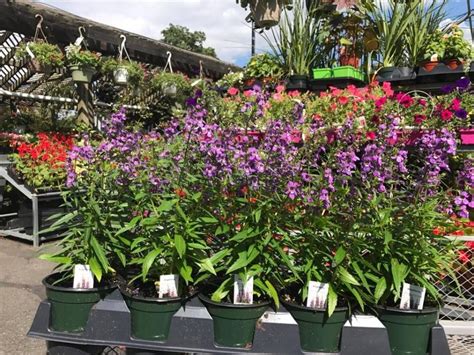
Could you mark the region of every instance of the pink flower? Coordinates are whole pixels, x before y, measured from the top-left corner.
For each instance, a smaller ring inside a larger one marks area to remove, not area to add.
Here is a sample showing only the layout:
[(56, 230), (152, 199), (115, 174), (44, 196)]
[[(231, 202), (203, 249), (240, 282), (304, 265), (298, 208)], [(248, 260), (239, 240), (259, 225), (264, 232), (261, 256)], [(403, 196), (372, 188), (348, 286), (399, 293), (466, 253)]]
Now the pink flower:
[(382, 84), (382, 88), (385, 94), (390, 97), (393, 96), (394, 92), (391, 87), (391, 86), (390, 82), (385, 82)]
[(418, 102), (421, 106), (425, 107), (427, 103), (428, 102), (424, 99), (419, 99)]
[(277, 92), (278, 93), (273, 94), (272, 98), (277, 101), (282, 101), (283, 99), (283, 95), (282, 97), (281, 93)]
[(281, 93), (282, 92), (286, 89), (285, 88), (283, 85), (277, 85), (275, 89), (277, 93)]
[(384, 105), (386, 103), (387, 99), (386, 97), (382, 97), (380, 98), (375, 101), (375, 105), (377, 109), (381, 109)]
[(396, 96), (397, 101), (403, 106), (406, 108), (408, 108), (412, 106), (414, 101), (412, 97), (409, 95), (405, 93), (398, 93)]
[(247, 97), (251, 97), (253, 94), (252, 90), (247, 90), (243, 92), (244, 96)]
[(239, 90), (237, 88), (233, 87), (232, 87), (228, 89), (227, 92), (229, 95), (234, 96), (238, 94), (239, 92)]
[(298, 97), (300, 94), (298, 90), (294, 90), (289, 92), (288, 91), (288, 95), (291, 97)]
[(451, 104), (451, 109), (454, 111), (456, 111), (460, 109), (461, 107), (461, 100), (457, 99), (459, 98), (454, 98)]
[(469, 254), (465, 251), (459, 251), (458, 254), (459, 252), (458, 256), (459, 254), (459, 260), (464, 264), (469, 262), (470, 260)]
[(444, 121), (448, 121), (452, 119), (453, 115), (453, 114), (450, 110), (446, 109), (444, 109), (443, 111), (442, 109), (441, 115), (441, 119)]

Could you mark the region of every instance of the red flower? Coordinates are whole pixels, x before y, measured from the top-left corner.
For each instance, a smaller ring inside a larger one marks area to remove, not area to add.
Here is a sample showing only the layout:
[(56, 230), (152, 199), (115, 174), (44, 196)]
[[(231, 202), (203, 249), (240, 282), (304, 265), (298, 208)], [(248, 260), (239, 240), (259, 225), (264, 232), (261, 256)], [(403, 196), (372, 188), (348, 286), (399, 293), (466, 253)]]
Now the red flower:
[(454, 98), (451, 104), (451, 109), (454, 111), (456, 111), (460, 109), (461, 107), (461, 100), (457, 98)]
[(186, 191), (180, 188), (176, 188), (178, 189), (175, 189), (175, 193), (179, 198), (183, 198), (186, 197), (187, 194)]
[(375, 140), (376, 136), (375, 132), (371, 131), (370, 131), (366, 133), (366, 138), (369, 140)]
[(375, 105), (377, 109), (381, 109), (385, 104), (387, 100), (387, 98), (386, 97), (382, 97), (380, 98), (375, 101)]
[(445, 109), (441, 111), (441, 119), (444, 121), (448, 121), (452, 119), (453, 115), (453, 113), (449, 110)]
[(342, 105), (346, 105), (349, 101), (349, 98), (345, 96), (341, 96), (338, 98), (338, 102)]
[(390, 82), (385, 82), (382, 84), (382, 88), (385, 94), (386, 95), (390, 97), (393, 96), (394, 92), (391, 87), (391, 86)]
[(440, 227), (436, 227), (438, 228), (433, 229), (433, 231), (432, 231), (434, 235), (438, 236), (440, 235), (444, 235), (445, 232), (444, 228)]
[(463, 251), (459, 251), (458, 256), (460, 261), (464, 264), (468, 263), (470, 261), (470, 257), (468, 253), (469, 252)]
[(229, 95), (234, 96), (238, 94), (239, 92), (239, 90), (237, 88), (233, 87), (232, 87), (228, 89), (227, 92)]
[(427, 117), (424, 115), (420, 114), (416, 114), (414, 117), (414, 122), (419, 125), (423, 123), (423, 121), (425, 121)]

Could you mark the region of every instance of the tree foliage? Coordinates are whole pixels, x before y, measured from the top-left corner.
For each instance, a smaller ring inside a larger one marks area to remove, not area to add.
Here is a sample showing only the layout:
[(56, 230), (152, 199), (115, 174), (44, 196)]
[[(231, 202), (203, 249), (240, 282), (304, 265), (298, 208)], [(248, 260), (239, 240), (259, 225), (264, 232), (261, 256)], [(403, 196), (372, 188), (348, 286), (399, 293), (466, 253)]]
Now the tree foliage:
[(204, 47), (203, 43), (205, 42), (206, 38), (206, 34), (201, 31), (190, 31), (187, 27), (183, 26), (170, 24), (168, 27), (161, 32), (163, 36), (162, 41), (165, 43), (184, 49), (203, 54), (217, 58), (217, 56), (214, 48), (210, 47)]

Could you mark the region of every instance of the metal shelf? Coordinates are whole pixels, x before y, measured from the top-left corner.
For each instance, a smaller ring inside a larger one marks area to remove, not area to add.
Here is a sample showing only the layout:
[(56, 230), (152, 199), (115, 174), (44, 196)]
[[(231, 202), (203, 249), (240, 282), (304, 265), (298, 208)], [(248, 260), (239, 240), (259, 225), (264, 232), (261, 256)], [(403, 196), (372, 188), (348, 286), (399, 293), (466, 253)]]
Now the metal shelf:
[(33, 230), (31, 235), (24, 232), (24, 229), (20, 228), (14, 229), (0, 229), (0, 235), (9, 236), (31, 241), (35, 247), (39, 246), (41, 242), (52, 239), (58, 236), (39, 236), (40, 231), (39, 224), (39, 201), (43, 201), (59, 199), (61, 198), (61, 192), (57, 191), (44, 193), (36, 193), (32, 192), (22, 184), (20, 184), (13, 179), (8, 173), (6, 168), (0, 165), (0, 178), (5, 180), (32, 202), (32, 218)]

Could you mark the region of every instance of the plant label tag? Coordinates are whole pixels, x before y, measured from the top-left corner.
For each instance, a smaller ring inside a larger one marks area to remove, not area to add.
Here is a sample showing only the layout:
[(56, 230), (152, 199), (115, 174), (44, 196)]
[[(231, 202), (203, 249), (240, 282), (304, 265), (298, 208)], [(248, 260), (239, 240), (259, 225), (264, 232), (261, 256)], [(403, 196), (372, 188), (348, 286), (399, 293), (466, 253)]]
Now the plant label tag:
[(35, 57), (34, 53), (33, 53), (29, 47), (29, 42), (26, 46), (26, 51), (31, 58), (34, 59)]
[(310, 281), (308, 287), (308, 295), (306, 305), (306, 307), (316, 309), (327, 309), (327, 303), (329, 288), (329, 284), (320, 282)]
[(89, 265), (80, 265), (80, 264), (74, 266), (74, 273), (73, 288), (78, 289), (89, 289), (94, 288), (94, 278)]
[(413, 285), (404, 282), (403, 286), (400, 307), (400, 309), (416, 309), (421, 310), (423, 309), (426, 290), (424, 287)]
[(177, 298), (178, 296), (178, 287), (179, 275), (175, 274), (168, 274), (166, 275), (160, 275), (159, 290), (159, 298)]
[(194, 87), (199, 84), (202, 80), (203, 79), (199, 79), (195, 80), (195, 81), (191, 83), (191, 87)]
[(248, 278), (245, 283), (242, 280), (239, 275), (234, 275), (234, 283), (233, 304), (253, 304), (253, 290), (254, 286), (253, 277)]

